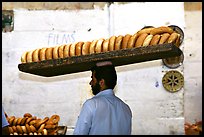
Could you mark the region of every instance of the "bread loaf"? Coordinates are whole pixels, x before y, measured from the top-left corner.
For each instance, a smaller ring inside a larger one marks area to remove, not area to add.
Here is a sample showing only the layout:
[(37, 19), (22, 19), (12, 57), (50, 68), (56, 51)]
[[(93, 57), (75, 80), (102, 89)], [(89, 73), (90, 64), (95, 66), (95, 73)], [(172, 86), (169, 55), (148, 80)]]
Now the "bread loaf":
[(102, 46), (104, 39), (102, 38), (98, 40), (95, 48), (95, 52), (98, 53), (102, 52)]
[(91, 42), (87, 41), (89, 42), (84, 42), (83, 46), (82, 47), (82, 55), (86, 55), (89, 54), (89, 50)]
[(128, 34), (126, 34), (122, 40), (121, 50), (122, 49), (126, 49), (128, 44), (128, 42), (130, 38), (132, 35)]
[(150, 43), (150, 47), (152, 45), (157, 45), (159, 42), (161, 35), (157, 34), (155, 35), (154, 35)]
[(59, 45), (54, 47), (46, 47), (29, 51), (24, 52), (21, 57), (21, 63), (37, 62), (45, 60), (63, 58), (86, 55), (91, 54), (105, 52), (107, 52), (115, 50), (119, 50), (129, 48), (135, 48), (139, 47), (157, 45), (157, 44), (174, 43), (178, 48), (181, 44), (180, 39), (180, 34), (174, 31), (172, 28), (164, 26), (163, 26), (155, 28), (156, 27), (147, 27), (140, 30), (133, 35), (129, 34), (116, 36), (111, 36), (110, 38), (104, 39), (105, 38), (96, 39), (91, 42), (87, 41), (88, 42), (78, 42), (66, 44)]
[(165, 33), (161, 35), (161, 40), (160, 38), (159, 44), (164, 44), (168, 39), (170, 35), (169, 33)]
[(122, 39), (123, 41), (123, 36), (121, 35), (120, 35), (116, 38), (114, 50), (120, 50), (121, 49)]
[(135, 47), (138, 47), (142, 46), (145, 39), (148, 35), (147, 33), (143, 33), (141, 34), (140, 34), (135, 44)]
[(70, 48), (71, 44), (66, 44), (64, 48), (63, 57), (65, 58), (70, 56)]
[(53, 59), (58, 59), (59, 55), (58, 52), (59, 46), (55, 46), (53, 49), (53, 51), (52, 56), (53, 54)]
[(96, 44), (98, 40), (93, 40), (90, 45), (89, 53), (91, 54), (95, 53), (95, 50)]
[(46, 52), (47, 48), (44, 48), (40, 49), (40, 61), (46, 60)]
[(59, 51), (59, 58), (63, 58), (64, 56), (64, 50), (65, 44), (62, 45), (58, 47), (60, 48), (58, 49)]
[(145, 39), (142, 45), (143, 46), (148, 46), (150, 43), (152, 39), (153, 35), (148, 35)]
[(104, 40), (102, 47), (102, 52), (107, 52), (109, 49), (109, 39), (105, 39), (107, 40)]
[(74, 43), (70, 45), (70, 51), (69, 49), (70, 53), (69, 51), (71, 57), (74, 56), (75, 56), (76, 52), (75, 53), (75, 48), (77, 43)]
[(76, 56), (78, 56), (82, 55), (82, 47), (84, 43), (85, 42), (78, 42), (76, 45)]

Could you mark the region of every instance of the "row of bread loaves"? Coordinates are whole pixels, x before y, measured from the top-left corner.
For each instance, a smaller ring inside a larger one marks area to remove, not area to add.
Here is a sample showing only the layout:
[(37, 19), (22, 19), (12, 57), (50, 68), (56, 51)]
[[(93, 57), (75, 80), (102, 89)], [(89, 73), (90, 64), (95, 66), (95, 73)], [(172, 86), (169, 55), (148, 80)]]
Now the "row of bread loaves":
[(24, 52), (22, 56), (21, 57), (21, 62), (23, 63), (36, 62), (53, 59), (64, 58), (75, 56), (79, 56), (84, 55), (96, 53), (106, 52), (116, 50), (139, 47), (144, 46), (149, 46), (167, 43), (174, 43), (178, 48), (180, 45), (180, 34), (173, 30), (172, 28), (164, 26), (156, 27), (158, 28), (153, 27), (145, 28), (140, 30), (133, 35), (129, 34), (116, 36), (111, 36), (110, 38), (106, 39), (103, 38), (96, 40), (84, 42), (78, 42), (67, 44), (60, 45), (53, 47), (46, 47), (29, 51)]

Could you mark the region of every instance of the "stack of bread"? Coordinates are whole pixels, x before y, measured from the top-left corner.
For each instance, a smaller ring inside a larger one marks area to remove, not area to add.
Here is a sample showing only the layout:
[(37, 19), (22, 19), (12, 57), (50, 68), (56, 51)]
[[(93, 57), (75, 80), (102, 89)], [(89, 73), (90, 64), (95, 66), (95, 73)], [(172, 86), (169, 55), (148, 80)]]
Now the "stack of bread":
[(8, 123), (9, 121), (9, 127), (10, 135), (57, 135), (58, 125), (58, 123), (60, 119), (61, 118), (57, 115), (53, 115), (49, 118), (50, 117), (45, 117), (44, 119), (38, 118), (35, 116), (33, 116), (29, 113), (25, 113), (23, 117), (18, 117), (18, 118), (14, 116), (7, 117)]
[(180, 34), (175, 31), (171, 28), (166, 26), (156, 27), (150, 27), (139, 30), (139, 31), (132, 35), (130, 34), (115, 36), (110, 36), (112, 37), (106, 39), (102, 38), (101, 39), (93, 40), (92, 42), (88, 41), (84, 42), (77, 42), (68, 44), (64, 44), (53, 47), (46, 47), (29, 51), (24, 52), (21, 57), (21, 63), (37, 62), (45, 60), (56, 59), (61, 58), (65, 58), (74, 56), (78, 56), (90, 54), (105, 52), (130, 48), (135, 48), (145, 46), (150, 46), (168, 43), (174, 43), (178, 48), (180, 45)]

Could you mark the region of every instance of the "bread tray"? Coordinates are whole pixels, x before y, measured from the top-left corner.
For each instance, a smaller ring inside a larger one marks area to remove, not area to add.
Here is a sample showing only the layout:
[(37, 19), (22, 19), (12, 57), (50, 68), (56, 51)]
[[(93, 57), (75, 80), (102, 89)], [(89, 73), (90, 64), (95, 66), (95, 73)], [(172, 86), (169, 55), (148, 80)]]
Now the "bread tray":
[(68, 126), (58, 126), (57, 135), (66, 135), (67, 127)]
[(19, 70), (23, 72), (37, 75), (47, 77), (57, 76), (61, 75), (74, 73), (86, 71), (90, 70), (90, 68), (94, 66), (96, 62), (105, 61), (109, 60), (110, 61), (116, 66), (127, 65), (129, 64), (142, 62), (149, 61), (166, 58), (177, 56), (180, 56), (182, 53), (182, 51), (172, 43), (166, 43), (168, 44), (163, 44), (151, 46), (141, 47), (126, 49), (97, 53), (86, 55), (63, 58), (49, 60), (45, 60), (40, 62), (35, 62), (18, 64), (18, 66)]

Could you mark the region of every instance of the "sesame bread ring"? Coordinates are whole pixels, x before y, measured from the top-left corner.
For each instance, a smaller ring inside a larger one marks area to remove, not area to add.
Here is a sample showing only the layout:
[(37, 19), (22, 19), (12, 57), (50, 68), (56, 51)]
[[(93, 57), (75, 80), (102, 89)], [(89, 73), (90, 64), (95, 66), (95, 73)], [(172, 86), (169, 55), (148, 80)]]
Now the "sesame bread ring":
[(71, 57), (76, 55), (76, 49), (75, 51), (77, 42), (72, 44), (71, 43), (70, 50), (70, 55)]
[(28, 134), (31, 132), (30, 126), (27, 124), (25, 124), (26, 130)]
[(102, 52), (102, 46), (104, 39), (102, 38), (98, 40), (95, 48), (95, 52), (98, 53)]
[(59, 46), (55, 46), (53, 49), (53, 59), (58, 59), (59, 58), (58, 49), (59, 51)]
[(150, 43), (150, 45), (157, 45), (159, 43), (161, 35), (157, 34), (155, 35), (154, 35)]
[(17, 132), (20, 134), (23, 134), (23, 131), (20, 125), (17, 125), (16, 128), (17, 128)]
[(30, 132), (29, 135), (34, 135), (34, 133)]
[(18, 132), (17, 129), (17, 127), (16, 126), (12, 126), (12, 128), (14, 132)]
[(60, 119), (59, 115), (52, 115), (50, 119), (52, 121), (53, 121), (54, 124), (58, 123), (58, 122)]
[(13, 135), (20, 135), (16, 132), (14, 132)]
[(82, 47), (84, 43), (85, 42), (78, 42), (76, 45), (76, 50), (75, 48), (76, 52), (76, 56), (80, 56), (82, 53)]
[(53, 129), (57, 127), (57, 124), (56, 126), (53, 122), (53, 124), (46, 124), (45, 127), (47, 129)]
[(174, 43), (176, 40), (178, 36), (178, 33), (174, 32), (175, 33), (172, 33), (168, 39), (168, 41), (166, 42), (170, 43)]
[(43, 120), (39, 120), (36, 124), (36, 128), (39, 128), (42, 124), (46, 123), (49, 119), (49, 117), (45, 117)]
[(150, 32), (155, 28), (153, 27), (147, 27), (149, 28), (144, 28), (138, 31), (137, 34), (140, 35), (144, 33), (150, 34)]
[(29, 124), (32, 119), (33, 121), (33, 118), (32, 117), (28, 117), (28, 118), (25, 123), (25, 124)]
[(27, 61), (27, 56), (28, 52), (27, 51), (23, 53), (21, 57), (21, 61), (22, 63), (26, 63)]
[(8, 129), (9, 127), (9, 133), (12, 133), (13, 135), (14, 131), (13, 128), (9, 126)]
[(137, 39), (139, 36), (139, 35), (140, 34), (136, 33), (135, 34), (131, 36), (128, 42), (127, 47), (128, 48), (133, 48), (135, 45), (135, 43)]
[(23, 118), (18, 118), (17, 123), (17, 125), (21, 125), (20, 124)]
[(31, 117), (33, 116), (29, 113), (25, 113), (24, 116), (25, 117)]
[(32, 125), (36, 124), (38, 120), (32, 120), (32, 122), (31, 120), (29, 124)]
[(148, 35), (145, 39), (142, 46), (148, 46), (150, 43), (153, 37), (153, 35)]
[(70, 56), (70, 51), (69, 53), (71, 44), (66, 44), (64, 48), (63, 55), (64, 59), (65, 58)]
[(31, 117), (35, 120), (38, 118), (35, 116)]
[(90, 54), (95, 53), (95, 48), (98, 40), (93, 40), (90, 45), (89, 52)]
[(109, 39), (105, 39), (107, 40), (104, 40), (102, 47), (102, 52), (107, 52), (109, 49)]
[(28, 117), (23, 117), (23, 119), (21, 121), (20, 125), (23, 125), (21, 126), (25, 125), (26, 120), (27, 122)]
[(47, 129), (43, 129), (42, 134), (44, 135), (48, 135)]
[(58, 47), (60, 48), (58, 50), (59, 54), (59, 58), (63, 58), (64, 56), (64, 50), (65, 44)]
[(130, 38), (132, 35), (128, 34), (127, 34), (123, 37), (121, 47), (122, 49), (126, 49), (128, 44), (128, 42)]
[(122, 41), (123, 37), (124, 36), (120, 35), (116, 38), (114, 50), (120, 50), (121, 48)]
[(49, 49), (48, 47), (45, 53), (46, 59), (46, 60), (50, 60), (53, 59), (53, 50), (54, 48), (53, 47), (49, 47)]
[(8, 121), (9, 125), (12, 125), (15, 118), (15, 116), (11, 116)]
[(163, 35), (162, 33), (160, 40), (158, 44), (163, 44), (167, 41), (170, 36), (170, 34), (168, 33), (164, 33)]
[(41, 48), (40, 51), (40, 55), (39, 58), (40, 56), (40, 61), (46, 60), (46, 52), (47, 48)]
[(150, 34), (153, 35), (159, 34), (168, 33), (170, 34), (173, 33), (173, 29), (169, 27), (164, 26), (160, 26), (162, 27), (155, 28), (152, 30), (151, 30)]
[(91, 42), (87, 41), (89, 42), (84, 42), (84, 44), (82, 46), (82, 55), (86, 55), (89, 54), (89, 50)]
[(13, 121), (13, 126), (16, 126), (17, 124), (18, 118), (15, 118)]
[(41, 125), (38, 130), (38, 131), (36, 132), (41, 133), (45, 127), (45, 124), (41, 124)]
[(176, 46), (179, 47), (181, 43), (180, 44), (180, 39), (181, 35), (179, 33), (175, 43)]
[(35, 51), (34, 49), (33, 56), (33, 62), (39, 62), (40, 61), (39, 57), (39, 53), (40, 49), (36, 49)]
[(111, 36), (109, 40), (109, 51), (111, 51), (116, 50), (114, 49), (115, 47), (116, 36)]
[(139, 47), (142, 46), (143, 43), (145, 39), (148, 35), (147, 33), (142, 33), (138, 38), (135, 44), (135, 47)]
[(36, 132), (37, 131), (35, 127), (32, 125), (30, 125), (30, 129), (32, 133)]
[(46, 122), (46, 125), (54, 125), (53, 121), (50, 119)]
[(27, 55), (27, 61), (28, 63), (33, 62), (33, 54), (34, 50), (30, 51), (29, 51)]
[(26, 126), (21, 126), (23, 132), (26, 133), (27, 133), (27, 131)]

